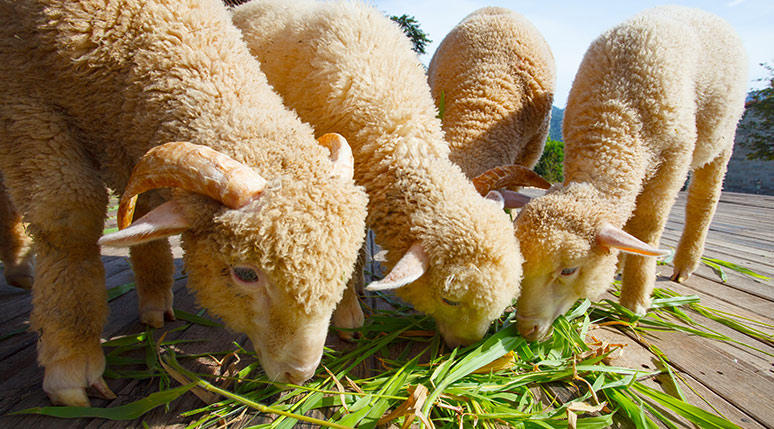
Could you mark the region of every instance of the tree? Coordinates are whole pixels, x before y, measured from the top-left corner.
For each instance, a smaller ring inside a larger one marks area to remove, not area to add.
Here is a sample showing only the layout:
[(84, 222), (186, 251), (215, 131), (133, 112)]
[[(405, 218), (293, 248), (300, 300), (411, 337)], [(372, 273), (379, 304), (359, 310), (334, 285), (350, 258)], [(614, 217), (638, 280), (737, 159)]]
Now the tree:
[(419, 54), (426, 54), (425, 48), (427, 44), (432, 42), (424, 31), (419, 28), (419, 24), (413, 16), (409, 16), (406, 14), (399, 16), (391, 16), (390, 19), (398, 24), (413, 43), (413, 50)]
[(740, 129), (745, 132), (745, 138), (740, 141), (740, 145), (750, 149), (747, 159), (774, 160), (774, 66), (764, 63), (762, 65), (769, 73), (767, 88), (753, 92), (749, 100), (746, 104), (746, 109)]
[(553, 140), (549, 138), (546, 142), (543, 154), (538, 162), (535, 166), (534, 171), (548, 181), (554, 183), (563, 181), (563, 171), (564, 145), (563, 141)]

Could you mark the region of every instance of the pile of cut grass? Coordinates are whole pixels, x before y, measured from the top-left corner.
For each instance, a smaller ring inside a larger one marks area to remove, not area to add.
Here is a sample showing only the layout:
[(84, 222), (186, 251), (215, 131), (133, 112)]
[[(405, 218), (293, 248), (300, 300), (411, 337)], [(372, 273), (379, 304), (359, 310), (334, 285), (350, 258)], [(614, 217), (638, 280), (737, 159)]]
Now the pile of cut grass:
[[(660, 361), (659, 370), (651, 371), (615, 366), (615, 358), (623, 346), (598, 342), (590, 332), (601, 325), (614, 326), (622, 332), (637, 337), (653, 331), (679, 331), (716, 340), (732, 342), (769, 354), (733, 339), (697, 322), (686, 309), (757, 339), (774, 342), (773, 326), (702, 306), (697, 296), (682, 296), (669, 289), (655, 289), (652, 312), (641, 319), (611, 299), (595, 303), (583, 301), (553, 323), (554, 335), (543, 342), (527, 343), (518, 333), (513, 322), (515, 313), (510, 311), (492, 325), (489, 335), (476, 345), (452, 350), (445, 348), (431, 318), (417, 314), (388, 296), (378, 295), (390, 304), (391, 310), (369, 310), (370, 315), (351, 346), (340, 350), (326, 349), (316, 376), (303, 386), (268, 381), (253, 353), (236, 342), (233, 348), (192, 355), (180, 352), (183, 341), (167, 341), (152, 330), (106, 341), (108, 367), (105, 377), (158, 380), (160, 391), (140, 400), (113, 408), (45, 407), (18, 411), (61, 417), (94, 417), (117, 420), (135, 420), (155, 407), (168, 404), (191, 390), (208, 405), (182, 413), (182, 417), (190, 419), (189, 428), (243, 427), (258, 428), (289, 428), (300, 422), (323, 427), (374, 427), (382, 424), (436, 428), (480, 427), (555, 428), (604, 428), (624, 419), (637, 428), (676, 427), (675, 416), (703, 428), (736, 428), (733, 422), (688, 403), (680, 389), (679, 376), (663, 353), (651, 345), (650, 350)], [(228, 370), (217, 376), (190, 371), (190, 361), (204, 358), (215, 360)], [(220, 326), (206, 318), (176, 310), (177, 319), (188, 322), (170, 332), (187, 329), (193, 325)], [(724, 268), (769, 280), (725, 261), (704, 259), (724, 279)], [(646, 380), (658, 376), (668, 378), (675, 390), (672, 396), (648, 386)], [(110, 300), (132, 290), (133, 283), (110, 289)]]
[[(317, 376), (303, 386), (272, 382), (265, 377), (252, 353), (235, 343), (234, 349), (194, 355), (180, 354), (180, 342), (157, 337), (153, 330), (107, 341), (108, 376), (159, 380), (159, 392), (127, 405), (111, 408), (44, 407), (22, 411), (64, 417), (96, 417), (120, 420), (136, 419), (156, 406), (164, 405), (191, 390), (210, 404), (182, 414), (191, 420), (188, 428), (232, 427), (289, 428), (300, 422), (323, 427), (372, 427), (383, 424), (447, 428), (469, 427), (602, 428), (614, 424), (614, 419), (628, 420), (638, 428), (657, 427), (656, 422), (672, 428), (674, 415), (702, 427), (735, 428), (732, 422), (687, 403), (678, 388), (675, 397), (649, 387), (642, 381), (660, 375), (671, 378), (674, 386), (680, 386), (667, 358), (654, 349), (663, 366), (657, 372), (615, 366), (613, 356), (620, 346), (585, 341), (594, 327), (605, 323), (636, 334), (651, 330), (678, 330), (722, 341), (734, 341), (694, 323), (683, 308), (712, 310), (700, 306), (697, 297), (679, 295), (669, 290), (657, 289), (650, 315), (639, 319), (614, 301), (582, 302), (555, 321), (553, 338), (530, 344), (517, 334), (511, 311), (493, 325), (489, 336), (477, 344), (452, 350), (445, 349), (432, 320), (390, 300), (394, 310), (374, 310), (349, 350), (326, 350)], [(205, 356), (229, 356), (250, 364), (218, 376), (189, 371), (187, 361)], [(214, 325), (199, 315), (177, 312), (178, 318), (190, 322), (176, 329), (186, 329), (192, 323)], [(725, 315), (732, 327), (742, 327), (770, 339), (768, 335)], [(138, 350), (145, 350), (145, 359), (126, 356)], [(128, 365), (145, 365), (145, 370), (134, 371), (123, 369)], [(376, 361), (381, 370), (364, 374), (363, 367), (373, 368)]]

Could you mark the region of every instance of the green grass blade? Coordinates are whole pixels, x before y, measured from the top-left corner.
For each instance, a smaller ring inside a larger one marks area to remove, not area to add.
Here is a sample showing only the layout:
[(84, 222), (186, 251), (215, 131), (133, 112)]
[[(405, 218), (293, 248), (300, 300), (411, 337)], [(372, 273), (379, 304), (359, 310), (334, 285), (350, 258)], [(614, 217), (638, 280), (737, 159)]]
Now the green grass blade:
[(191, 313), (178, 309), (174, 309), (174, 314), (177, 319), (204, 326), (223, 328), (223, 325), (213, 321)]
[(633, 383), (635, 389), (649, 397), (695, 424), (702, 428), (711, 428), (738, 429), (738, 426), (727, 420), (711, 413), (666, 394), (648, 387), (640, 383)]
[(135, 288), (135, 282), (131, 282), (126, 284), (110, 288), (107, 290), (108, 296), (108, 301), (111, 301), (127, 293)]
[(707, 264), (713, 264), (716, 266), (721, 266), (732, 270), (758, 279), (765, 280), (771, 280), (771, 278), (757, 273), (749, 269), (727, 261), (721, 260), (716, 258), (712, 258), (703, 256), (701, 261)]
[(133, 420), (138, 418), (149, 411), (161, 405), (167, 404), (185, 393), (196, 385), (194, 382), (186, 385), (171, 389), (153, 393), (146, 397), (137, 401), (127, 404), (110, 408), (84, 407), (69, 407), (59, 406), (39, 407), (27, 409), (10, 413), (8, 414), (36, 414), (62, 418), (100, 418), (114, 420)]

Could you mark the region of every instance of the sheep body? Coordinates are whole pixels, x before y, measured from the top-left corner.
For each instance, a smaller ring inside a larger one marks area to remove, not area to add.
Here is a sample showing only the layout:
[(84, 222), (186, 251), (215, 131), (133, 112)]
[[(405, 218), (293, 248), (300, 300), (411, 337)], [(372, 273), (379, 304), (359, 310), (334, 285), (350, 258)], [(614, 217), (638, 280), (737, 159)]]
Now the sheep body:
[(699, 261), (707, 229), (718, 200), (727, 163), (731, 154), (735, 128), (743, 110), (746, 80), (746, 57), (741, 41), (729, 25), (717, 17), (703, 11), (681, 7), (659, 7), (644, 12), (602, 34), (590, 45), (573, 84), (563, 122), (565, 146), (565, 180), (563, 188), (532, 200), (517, 217), (517, 232), (525, 259), (521, 298), (519, 304), (519, 330), (530, 339), (546, 336), (555, 317), (568, 309), (580, 297), (595, 297), (609, 286), (615, 270), (615, 248), (624, 252), (621, 303), (641, 315), (648, 309), (655, 276), (655, 261), (648, 257), (664, 253), (656, 249), (672, 204), (689, 171), (694, 172), (687, 200), (685, 227), (674, 258), (674, 280), (682, 281), (694, 270)]
[(235, 8), (233, 22), (241, 29), (251, 51), (258, 59), (270, 83), (289, 105), (320, 134), (334, 128), (351, 142), (355, 161), (355, 179), (369, 194), (368, 224), (375, 232), (378, 241), (387, 251), (387, 266), (394, 267), (385, 280), (392, 287), (398, 285), (397, 294), (421, 311), (433, 316), (445, 340), (451, 344), (471, 343), (482, 337), (493, 319), (497, 318), (517, 294), (521, 271), (520, 256), (509, 219), (496, 205), (480, 196), (459, 168), (448, 160), (449, 153), (422, 67), (403, 32), (378, 11), (361, 3), (254, 1)]
[[(347, 177), (333, 177), (328, 152), (314, 140), (312, 130), (282, 105), (231, 23), (227, 11), (218, 0), (164, 1), (58, 1), (0, 2), (0, 167), (13, 202), (29, 223), (37, 257), (31, 324), (40, 334), (38, 360), (45, 369), (44, 388), (55, 403), (88, 405), (84, 389), (91, 384), (106, 397), (112, 395), (101, 376), (105, 364), (99, 339), (107, 311), (104, 274), (97, 243), (103, 228), (107, 199), (106, 185), (119, 193), (129, 186), (132, 168), (148, 150), (170, 141), (185, 141), (209, 147), (269, 180), (269, 185), (240, 208), (229, 207), (190, 188), (141, 194), (136, 209), (139, 224), (159, 237), (165, 235), (164, 222), (181, 231), (189, 286), (196, 292), (198, 302), (223, 319), (231, 329), (248, 333), (269, 376), (301, 383), (313, 373), (321, 355), (331, 311), (340, 298), (363, 238), (366, 194)], [(142, 243), (140, 227), (133, 226), (100, 241), (104, 243), (130, 242), (142, 321), (158, 327), (172, 314), (172, 257), (167, 239)], [(216, 177), (208, 177), (202, 187), (220, 183)]]
[(555, 63), (550, 48), (536, 28), (522, 15), (501, 7), (486, 7), (474, 11), (453, 28), (440, 44), (428, 66), (428, 79), (435, 102), (439, 107), (442, 94), (444, 99), (443, 129), (450, 148), (450, 159), (472, 178), (496, 166), (516, 164), (531, 168), (539, 160), (548, 134), (555, 81)]

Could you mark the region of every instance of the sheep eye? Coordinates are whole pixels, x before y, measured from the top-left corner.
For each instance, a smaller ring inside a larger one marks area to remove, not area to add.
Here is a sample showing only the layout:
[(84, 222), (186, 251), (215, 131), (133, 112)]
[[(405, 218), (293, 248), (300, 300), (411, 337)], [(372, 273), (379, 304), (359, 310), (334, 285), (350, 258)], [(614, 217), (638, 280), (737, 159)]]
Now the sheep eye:
[(231, 274), (234, 278), (236, 280), (241, 283), (253, 284), (259, 282), (260, 278), (258, 274), (255, 269), (247, 266), (235, 266), (231, 268)]
[(574, 274), (578, 269), (578, 267), (572, 267), (570, 268), (565, 268), (561, 270), (560, 274), (563, 276), (570, 276)]
[(454, 306), (458, 306), (460, 303), (461, 302), (452, 301), (447, 299), (443, 297), (441, 297), (442, 302), (447, 305), (454, 307)]

